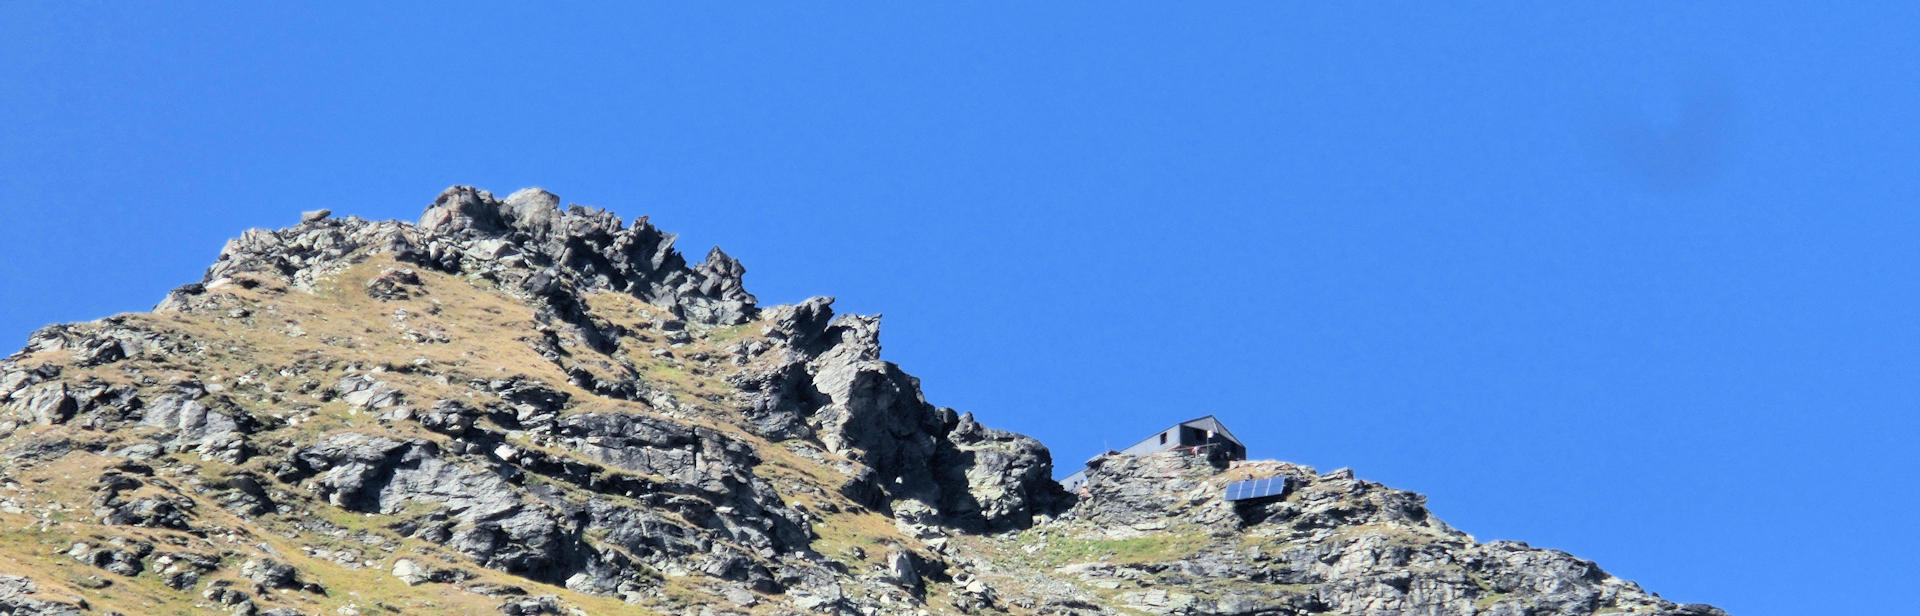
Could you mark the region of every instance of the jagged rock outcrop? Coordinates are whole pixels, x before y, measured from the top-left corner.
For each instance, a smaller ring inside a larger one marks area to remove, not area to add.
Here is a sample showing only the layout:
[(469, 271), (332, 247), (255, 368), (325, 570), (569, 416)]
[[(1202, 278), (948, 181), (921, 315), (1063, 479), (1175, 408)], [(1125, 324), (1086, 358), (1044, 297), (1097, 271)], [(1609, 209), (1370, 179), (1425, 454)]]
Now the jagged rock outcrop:
[(862, 466), (841, 491), (865, 505), (885, 510), (907, 527), (948, 526), (970, 531), (1001, 530), (1028, 526), (1036, 513), (1050, 513), (1065, 503), (1067, 497), (1051, 476), (1051, 458), (1045, 448), (1031, 438), (981, 427), (971, 416), (928, 404), (921, 395), (918, 381), (892, 363), (879, 360), (878, 317), (832, 314), (830, 298), (813, 298), (794, 306), (775, 309), (765, 333), (786, 348), (786, 354), (749, 378), (743, 388), (755, 393), (746, 412), (764, 437), (814, 436), (830, 451), (845, 455)]
[(969, 413), (960, 416), (939, 442), (933, 464), (945, 487), (942, 514), (972, 529), (1013, 529), (1030, 527), (1037, 517), (1051, 515), (1071, 503), (1071, 499), (1051, 477), (1053, 470), (1049, 452), (1035, 439), (1020, 434), (984, 427)]
[(643, 217), (629, 226), (610, 212), (575, 205), (560, 211), (557, 196), (536, 188), (520, 190), (502, 201), (485, 191), (463, 186), (444, 191), (415, 225), (394, 221), (376, 222), (319, 215), (303, 216), (303, 223), (282, 231), (250, 230), (228, 243), (201, 282), (180, 288), (160, 304), (159, 311), (189, 306), (187, 299), (243, 274), (271, 274), (304, 288), (373, 254), (385, 254), (445, 272), (498, 279), (546, 301), (559, 318), (571, 317), (577, 293), (607, 291), (630, 294), (645, 301), (673, 307), (677, 316), (706, 323), (739, 324), (754, 316), (756, 299), (744, 290), (742, 264), (715, 248), (704, 263), (691, 267), (673, 247), (675, 236), (659, 231)]
[[(229, 243), (202, 280), (171, 292), (153, 312), (43, 328), (0, 364), (0, 529), (0, 560), (34, 568), (36, 579), (0, 574), (0, 614), (163, 613), (305, 614), (438, 613), (577, 614), (641, 608), (671, 614), (1402, 614), (1532, 616), (1603, 613), (1719, 615), (1712, 607), (1671, 604), (1568, 554), (1504, 542), (1482, 544), (1436, 520), (1418, 495), (1294, 465), (1161, 455), (1100, 459), (1081, 495), (1061, 490), (1045, 446), (926, 400), (916, 379), (881, 357), (879, 317), (834, 313), (830, 297), (761, 309), (743, 287), (744, 267), (716, 248), (692, 266), (673, 248), (673, 235), (529, 188), (499, 200), (483, 190), (455, 186), (436, 198), (417, 223), (369, 221), (312, 210), (290, 229), (249, 231)], [(1230, 504), (1219, 497), (1223, 482), (1249, 476), (1287, 476), (1293, 488), (1280, 498)]]

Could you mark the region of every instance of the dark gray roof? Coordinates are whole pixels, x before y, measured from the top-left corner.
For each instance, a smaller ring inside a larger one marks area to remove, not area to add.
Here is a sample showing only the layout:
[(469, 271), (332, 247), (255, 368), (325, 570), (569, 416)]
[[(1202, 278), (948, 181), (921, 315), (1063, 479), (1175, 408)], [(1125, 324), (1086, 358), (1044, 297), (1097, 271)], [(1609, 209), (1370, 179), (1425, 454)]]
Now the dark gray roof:
[(1210, 430), (1217, 433), (1234, 442), (1245, 446), (1244, 442), (1239, 439), (1229, 430), (1213, 415), (1209, 415), (1184, 422), (1178, 425)]
[[(1212, 431), (1244, 447), (1245, 443), (1232, 434), (1214, 415), (1208, 415), (1175, 424), (1156, 432), (1155, 434), (1163, 433), (1173, 428), (1186, 427)], [(1143, 445), (1149, 445), (1155, 438), (1149, 437), (1121, 451), (1130, 451)]]

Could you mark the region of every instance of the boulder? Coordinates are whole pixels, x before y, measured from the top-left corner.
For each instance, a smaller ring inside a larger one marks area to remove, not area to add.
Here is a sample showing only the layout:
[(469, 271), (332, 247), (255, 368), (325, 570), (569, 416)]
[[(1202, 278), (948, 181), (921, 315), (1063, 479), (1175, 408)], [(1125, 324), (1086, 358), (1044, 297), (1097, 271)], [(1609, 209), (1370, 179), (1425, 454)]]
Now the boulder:
[(241, 575), (263, 588), (273, 589), (286, 588), (300, 588), (297, 570), (286, 563), (264, 558), (246, 560), (240, 570)]
[(402, 558), (397, 560), (394, 564), (391, 571), (394, 576), (409, 586), (414, 586), (425, 583), (432, 579), (428, 569), (411, 559)]

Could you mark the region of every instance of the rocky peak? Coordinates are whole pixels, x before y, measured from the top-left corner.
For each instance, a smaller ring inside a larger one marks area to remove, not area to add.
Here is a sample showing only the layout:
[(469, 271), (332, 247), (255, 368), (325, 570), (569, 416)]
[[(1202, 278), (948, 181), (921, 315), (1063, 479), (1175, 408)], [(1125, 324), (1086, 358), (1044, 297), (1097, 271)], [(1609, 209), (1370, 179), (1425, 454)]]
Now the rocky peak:
[[(673, 246), (676, 236), (660, 231), (642, 216), (630, 226), (609, 211), (573, 205), (561, 211), (558, 196), (538, 188), (521, 189), (502, 201), (486, 191), (458, 185), (441, 193), (415, 224), (392, 221), (372, 222), (350, 217), (304, 216), (301, 224), (280, 231), (250, 230), (228, 244), (200, 283), (177, 289), (161, 307), (176, 310), (208, 286), (242, 273), (271, 274), (303, 287), (377, 253), (451, 273), (476, 276), (510, 284), (533, 296), (550, 297), (584, 292), (613, 291), (674, 308), (676, 316), (704, 323), (731, 325), (747, 322), (757, 313), (756, 299), (743, 288), (744, 266), (715, 247), (704, 263), (691, 267)], [(553, 303), (564, 312), (569, 300), (558, 296)]]

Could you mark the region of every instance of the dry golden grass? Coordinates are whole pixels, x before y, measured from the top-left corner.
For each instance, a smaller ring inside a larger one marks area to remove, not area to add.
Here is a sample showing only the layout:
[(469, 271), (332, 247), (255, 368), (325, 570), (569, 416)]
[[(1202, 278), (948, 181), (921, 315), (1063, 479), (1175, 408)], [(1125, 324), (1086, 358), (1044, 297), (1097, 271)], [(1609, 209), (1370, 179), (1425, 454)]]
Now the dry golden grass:
[[(569, 413), (615, 412), (649, 414), (692, 427), (708, 428), (751, 445), (762, 462), (755, 470), (788, 502), (817, 512), (837, 508), (815, 525), (817, 551), (840, 559), (859, 546), (866, 556), (845, 563), (856, 571), (879, 567), (889, 545), (930, 554), (883, 515), (862, 509), (837, 491), (846, 478), (834, 469), (746, 431), (725, 375), (741, 368), (725, 362), (728, 346), (758, 338), (764, 322), (717, 328), (689, 325), (688, 340), (675, 346), (656, 323), (671, 318), (670, 310), (621, 294), (595, 293), (584, 298), (593, 316), (627, 329), (614, 353), (601, 354), (556, 325), (566, 364), (612, 380), (637, 376), (650, 387), (672, 394), (683, 411), (668, 417), (645, 403), (604, 398), (571, 384), (563, 367), (543, 357), (536, 346), (541, 337), (532, 307), (489, 282), (449, 275), (375, 255), (303, 290), (263, 277), (210, 288), (205, 299), (219, 307), (186, 313), (121, 315), (129, 324), (204, 351), (174, 356), (143, 356), (93, 367), (74, 367), (69, 351), (40, 352), (24, 357), (25, 364), (53, 363), (68, 366), (62, 378), (144, 388), (186, 381), (199, 381), (267, 424), (267, 430), (249, 437), (257, 443), (305, 443), (329, 433), (351, 431), (449, 443), (452, 439), (409, 422), (389, 422), (324, 395), (348, 374), (368, 374), (403, 393), (405, 405), (424, 408), (441, 399), (464, 400), (477, 407), (498, 401), (468, 385), (474, 379), (530, 378), (573, 397)], [(154, 463), (161, 477), (124, 498), (163, 494), (195, 501), (195, 526), (215, 530), (205, 539), (173, 531), (100, 526), (91, 512), (70, 506), (50, 521), (0, 515), (0, 573), (59, 571), (58, 576), (34, 575), (48, 597), (84, 597), (97, 609), (135, 614), (196, 614), (208, 611), (197, 588), (182, 593), (161, 585), (157, 574), (125, 579), (77, 562), (63, 553), (73, 542), (115, 535), (143, 538), (167, 550), (228, 554), (218, 578), (230, 579), (248, 557), (271, 554), (329, 590), (325, 596), (291, 591), (255, 598), (262, 608), (284, 605), (309, 614), (330, 614), (350, 605), (364, 613), (492, 613), (499, 600), (472, 594), (447, 584), (404, 585), (388, 572), (399, 556), (450, 562), (484, 582), (518, 586), (536, 595), (553, 594), (591, 614), (652, 613), (613, 598), (591, 596), (478, 567), (436, 545), (400, 536), (389, 529), (397, 520), (424, 512), (404, 511), (391, 516), (354, 513), (316, 502), (296, 488), (281, 512), (244, 520), (189, 487), (194, 478), (212, 481), (241, 471), (268, 477), (277, 458), (265, 455), (235, 466), (193, 455), (172, 455)], [(26, 503), (87, 503), (96, 477), (119, 458), (77, 453), (38, 468), (13, 471), (24, 487), (11, 497)], [(382, 302), (365, 293), (367, 281), (399, 267), (413, 270), (421, 282), (408, 299)], [(77, 426), (24, 428), (15, 437), (70, 436), (118, 445), (144, 441), (156, 428), (139, 427), (116, 434), (76, 434)], [(692, 576), (662, 580), (667, 603), (699, 604), (716, 596), (711, 580)], [(358, 542), (301, 529), (301, 520), (320, 520), (348, 532), (381, 536), (393, 553)], [(376, 565), (358, 569), (309, 556), (302, 548), (356, 548)], [(590, 464), (582, 454), (514, 435), (513, 446)], [(111, 578), (105, 589), (76, 588), (60, 579)], [(556, 485), (569, 498), (618, 498)], [(942, 598), (930, 597), (934, 613), (952, 612)], [(770, 613), (776, 606), (764, 601), (747, 612)], [(838, 464), (846, 461), (828, 452), (811, 452)], [(664, 483), (664, 478), (607, 470)], [(667, 349), (671, 357), (655, 357), (655, 348)]]

